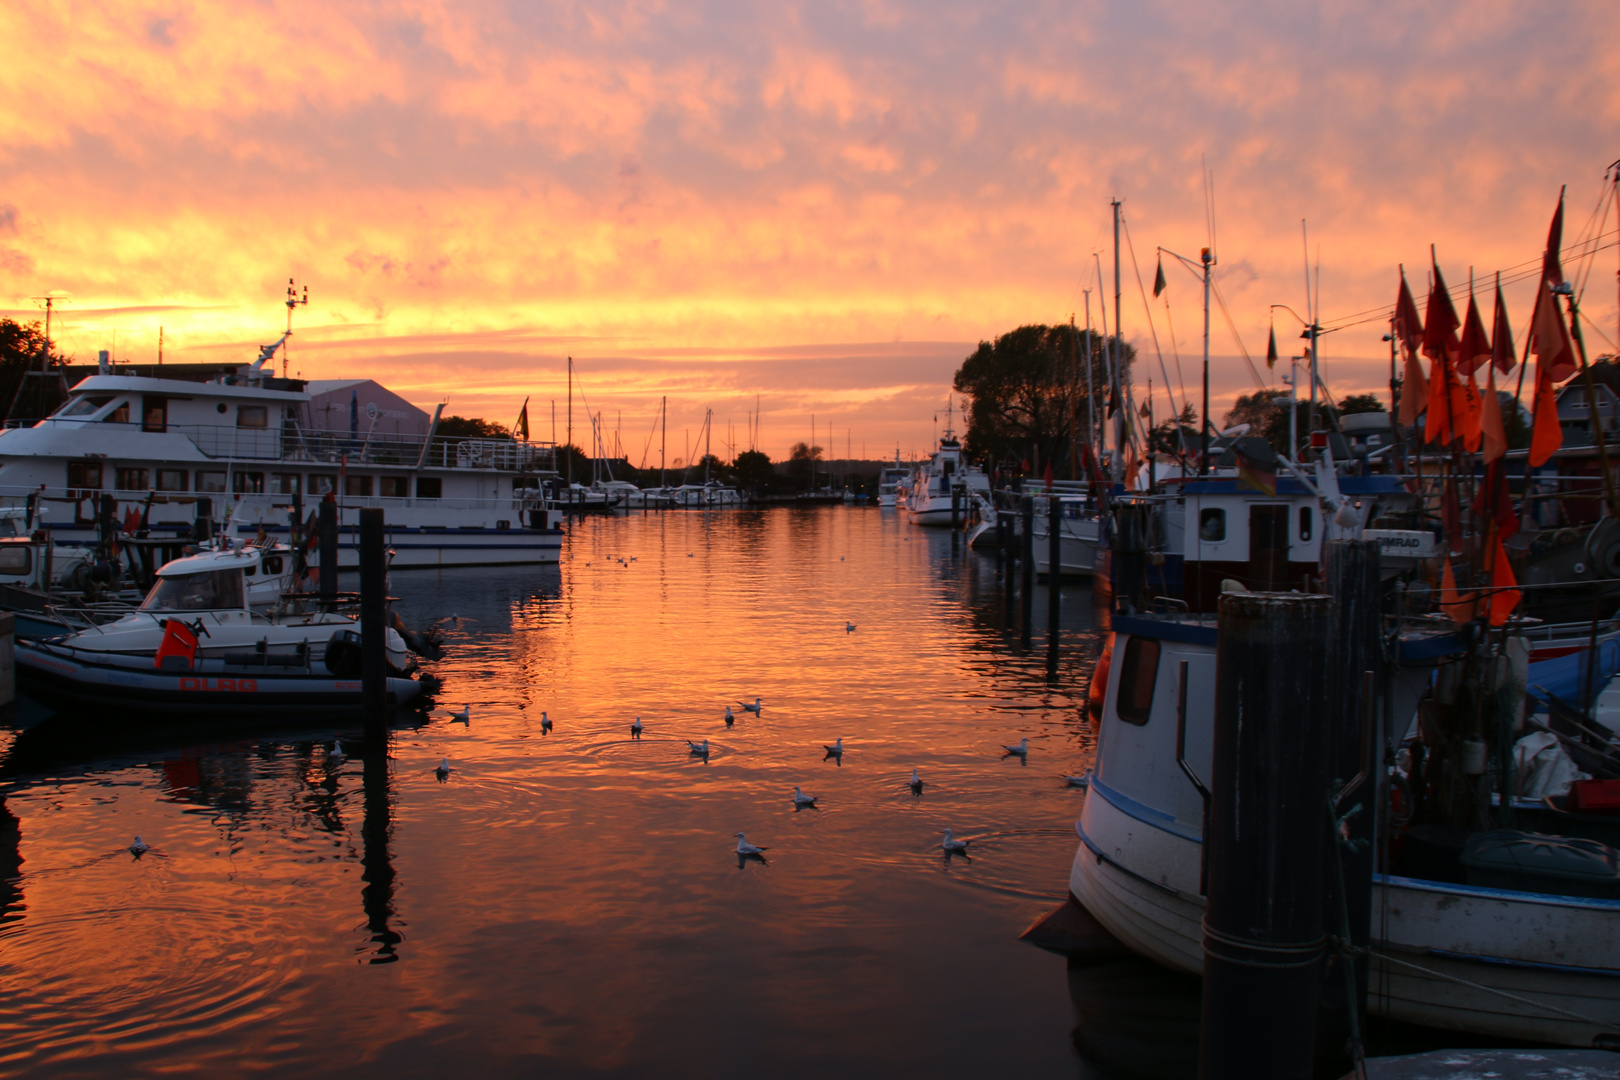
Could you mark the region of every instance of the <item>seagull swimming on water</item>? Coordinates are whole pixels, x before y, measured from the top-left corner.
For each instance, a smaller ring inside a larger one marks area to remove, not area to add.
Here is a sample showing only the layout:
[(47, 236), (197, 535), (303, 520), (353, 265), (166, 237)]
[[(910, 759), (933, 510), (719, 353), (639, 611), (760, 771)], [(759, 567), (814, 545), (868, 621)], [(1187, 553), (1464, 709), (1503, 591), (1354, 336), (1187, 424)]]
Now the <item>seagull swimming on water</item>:
[(640, 740), (643, 729), (643, 725), (638, 715), (634, 720), (630, 728), (630, 732), (633, 739)]
[(762, 846), (757, 846), (746, 841), (744, 834), (740, 832), (735, 835), (738, 840), (735, 852), (740, 856), (752, 856), (761, 854), (770, 848)]
[(952, 830), (948, 828), (943, 830), (943, 840), (940, 846), (947, 854), (960, 853), (965, 853), (971, 840), (967, 839), (957, 839), (953, 838)]
[(707, 758), (710, 752), (709, 744), (707, 738), (700, 743), (693, 742), (687, 739), (690, 754)]
[(745, 711), (757, 715), (761, 715), (762, 705), (760, 697), (756, 697), (752, 705), (745, 701), (739, 701)]
[(855, 624), (846, 621), (846, 627), (845, 625), (846, 634), (854, 632), (857, 628)]
[(1010, 745), (1004, 744), (1005, 756), (1013, 756), (1026, 757), (1028, 752), (1027, 743), (1027, 737), (1021, 739), (1020, 743), (1016, 745)]
[(816, 797), (804, 794), (797, 784), (794, 788), (793, 804), (797, 807), (814, 807), (817, 801)]
[(133, 857), (138, 858), (151, 848), (144, 841), (140, 835), (136, 835), (128, 848)]
[(434, 771), (438, 779), (442, 782), (447, 778), (451, 771), (451, 767), (449, 766), (447, 757), (442, 757), (440, 763)]
[(923, 788), (923, 782), (920, 778), (917, 768), (914, 767), (912, 771), (909, 786), (914, 795), (921, 795)]
[(541, 720), (541, 729), (544, 734), (549, 734), (553, 728), (553, 722), (550, 721), (546, 711), (543, 710)]
[(732, 727), (734, 723), (734, 717), (731, 707), (728, 705), (725, 710), (724, 721), (728, 728)]
[(840, 736), (833, 745), (824, 744), (824, 749), (828, 755), (838, 757), (843, 753), (842, 740)]
[(346, 756), (340, 740), (335, 740), (334, 745), (328, 756), (329, 761), (334, 764), (338, 764), (345, 760)]
[(468, 724), (470, 720), (470, 705), (464, 705), (463, 709), (459, 712), (453, 712), (448, 715), (453, 722), (459, 722), (464, 724)]

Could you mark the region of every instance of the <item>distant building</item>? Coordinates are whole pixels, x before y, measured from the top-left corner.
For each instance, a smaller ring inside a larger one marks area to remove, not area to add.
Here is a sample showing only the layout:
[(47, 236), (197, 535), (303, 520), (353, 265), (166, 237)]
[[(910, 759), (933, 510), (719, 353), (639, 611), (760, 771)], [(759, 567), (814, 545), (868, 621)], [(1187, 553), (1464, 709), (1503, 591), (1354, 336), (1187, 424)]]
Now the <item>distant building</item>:
[[(1571, 380), (1562, 388), (1557, 397), (1558, 415), (1563, 437), (1563, 445), (1567, 447), (1595, 445), (1595, 440), (1585, 379), (1576, 378)], [(1599, 420), (1607, 442), (1615, 442), (1617, 427), (1620, 423), (1620, 399), (1610, 387), (1598, 382), (1595, 386)]]

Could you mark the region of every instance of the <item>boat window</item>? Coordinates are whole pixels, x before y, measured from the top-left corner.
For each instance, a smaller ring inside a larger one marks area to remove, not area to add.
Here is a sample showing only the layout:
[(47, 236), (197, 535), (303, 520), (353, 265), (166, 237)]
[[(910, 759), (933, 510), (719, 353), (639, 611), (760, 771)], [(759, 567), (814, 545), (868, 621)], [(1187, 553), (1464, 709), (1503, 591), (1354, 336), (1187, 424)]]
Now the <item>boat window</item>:
[(1308, 541), (1312, 538), (1313, 520), (1312, 511), (1310, 507), (1301, 507), (1299, 511), (1299, 540)]
[(99, 489), (102, 484), (102, 466), (100, 462), (79, 462), (69, 461), (67, 465), (67, 487), (79, 489)]
[(115, 395), (105, 394), (92, 394), (77, 397), (69, 401), (55, 416), (60, 417), (77, 417), (90, 415), (100, 410), (112, 401)]
[(160, 577), (141, 606), (142, 611), (188, 611), (238, 609), (244, 607), (243, 573), (238, 567), (189, 574)]
[(435, 477), (421, 477), (416, 481), (416, 497), (424, 499), (437, 499), (442, 497), (442, 479)]
[(273, 494), (292, 495), (300, 493), (301, 474), (270, 474), (268, 491)]
[(163, 433), (166, 429), (167, 409), (167, 399), (162, 396), (143, 396), (143, 431)]
[(408, 478), (401, 476), (381, 476), (379, 480), (380, 489), (379, 494), (383, 497), (403, 498), (408, 497)]
[(0, 545), (0, 574), (21, 575), (29, 573), (32, 568), (32, 552), (28, 545)]
[(1226, 540), (1226, 513), (1224, 509), (1205, 509), (1200, 512), (1199, 523), (1199, 536), (1202, 541), (1209, 542), (1218, 542)]
[(103, 422), (114, 423), (129, 423), (130, 408), (127, 400), (119, 403), (117, 407), (110, 412)]
[(267, 420), (267, 406), (250, 406), (244, 405), (237, 408), (237, 426), (243, 428), (265, 429), (268, 425)]
[(116, 489), (126, 491), (139, 491), (146, 490), (148, 486), (147, 479), (149, 471), (144, 468), (132, 468), (120, 467), (115, 470)]
[(262, 561), (263, 572), (267, 575), (277, 575), (282, 572), (284, 564), (281, 556), (265, 556)]
[(183, 469), (158, 469), (156, 476), (157, 480), (156, 489), (160, 491), (188, 491), (188, 471)]
[(224, 471), (212, 471), (198, 470), (195, 474), (196, 492), (221, 493), (225, 491), (226, 475)]
[(1145, 724), (1150, 717), (1161, 645), (1157, 639), (1134, 636), (1129, 639), (1124, 656), (1119, 680), (1116, 710), (1121, 719), (1134, 724)]
[(345, 479), (345, 487), (344, 494), (348, 496), (369, 497), (372, 493), (372, 477), (367, 475), (348, 475)]
[(232, 490), (236, 493), (251, 493), (256, 494), (264, 492), (264, 476), (263, 472), (247, 471), (237, 471), (232, 473)]
[(308, 490), (310, 494), (317, 496), (335, 492), (337, 480), (335, 474), (310, 474)]

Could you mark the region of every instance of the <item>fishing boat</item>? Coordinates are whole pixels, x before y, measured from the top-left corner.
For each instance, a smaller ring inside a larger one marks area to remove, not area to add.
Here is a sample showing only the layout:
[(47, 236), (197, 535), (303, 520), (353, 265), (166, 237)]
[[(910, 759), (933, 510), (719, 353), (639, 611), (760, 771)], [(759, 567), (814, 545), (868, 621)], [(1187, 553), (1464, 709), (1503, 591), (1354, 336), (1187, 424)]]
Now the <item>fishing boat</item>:
[(1050, 499), (1058, 499), (1060, 528), (1058, 577), (1090, 578), (1096, 572), (1098, 551), (1102, 541), (1101, 521), (1096, 500), (1087, 493), (1063, 493), (1054, 486), (1054, 491), (1035, 499), (1032, 528), (1033, 548), (1036, 574), (1047, 577), (1051, 571), (1050, 538), (1051, 532)]
[[(298, 712), (299, 716), (351, 714), (361, 707), (359, 625), (354, 617), (317, 606), (311, 598), (284, 596), (268, 610), (254, 607), (255, 590), (278, 587), (282, 574), (269, 572), (281, 555), (222, 548), (178, 560), (159, 569), (156, 583), (138, 609), (112, 621), (57, 636), (17, 638), (16, 665), (20, 686), (50, 704), (162, 715)], [(390, 705), (408, 702), (420, 692), (414, 660), (403, 636), (393, 627), (385, 629), (385, 653), (389, 669), (387, 692)]]
[(553, 447), (517, 439), (446, 438), (436, 434), (443, 404), (431, 416), (369, 380), (307, 381), (276, 376), (266, 366), (286, 335), (251, 364), (183, 373), (155, 367), (140, 375), (107, 364), (75, 385), (60, 408), (30, 426), (0, 430), (0, 501), (37, 506), (41, 527), (59, 544), (88, 547), (101, 543), (104, 521), (155, 537), (190, 538), (202, 521), (214, 532), (228, 519), (236, 537), (286, 536), (306, 499), (333, 494), (339, 509), (341, 566), (357, 566), (358, 514), (363, 507), (385, 507), (395, 568), (557, 562), (562, 542), (561, 515), (548, 506), (541, 485), (552, 477)]
[(903, 507), (908, 520), (917, 525), (950, 527), (964, 523), (973, 494), (988, 496), (990, 491), (988, 479), (980, 469), (966, 461), (961, 442), (955, 437), (951, 424), (952, 410), (948, 405), (946, 429), (935, 454), (919, 466), (907, 486)]
[(913, 467), (902, 463), (898, 446), (894, 462), (883, 467), (880, 473), (878, 491), (878, 502), (881, 507), (893, 507), (899, 505), (903, 497), (903, 489), (908, 477), (913, 473)]

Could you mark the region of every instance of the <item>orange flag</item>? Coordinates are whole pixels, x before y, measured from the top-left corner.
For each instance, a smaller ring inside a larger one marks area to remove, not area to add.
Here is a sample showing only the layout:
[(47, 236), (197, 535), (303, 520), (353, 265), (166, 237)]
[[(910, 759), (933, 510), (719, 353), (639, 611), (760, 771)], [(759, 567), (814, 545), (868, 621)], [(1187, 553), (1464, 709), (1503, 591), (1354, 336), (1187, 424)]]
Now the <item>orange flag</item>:
[(1463, 441), (1465, 449), (1471, 453), (1479, 450), (1482, 437), (1482, 409), (1481, 398), (1475, 374), (1470, 372), (1466, 384), (1456, 383), (1453, 388), (1453, 414), (1455, 418), (1456, 433)]
[(1493, 589), (1488, 606), (1489, 622), (1492, 627), (1503, 626), (1522, 598), (1504, 545), (1493, 529), (1489, 546), (1493, 552), (1491, 575), (1491, 585)]
[(1394, 335), (1400, 343), (1404, 358), (1403, 381), (1398, 419), (1402, 425), (1414, 424), (1425, 408), (1428, 395), (1428, 384), (1417, 352), (1423, 335), (1423, 326), (1405, 278), (1403, 266), (1401, 273), (1401, 280), (1392, 328)]
[(1478, 596), (1477, 592), (1459, 593), (1454, 576), (1450, 557), (1446, 555), (1444, 564), (1439, 605), (1444, 613), (1458, 624), (1470, 622), (1475, 617)]
[(1507, 448), (1505, 428), (1495, 382), (1495, 366), (1490, 366), (1487, 385), (1481, 404), (1481, 431), (1483, 451), (1483, 463), (1487, 465), (1502, 458)]
[(1429, 413), (1425, 426), (1424, 442), (1448, 443), (1462, 433), (1462, 417), (1457, 406), (1464, 400), (1453, 378), (1453, 369), (1459, 354), (1458, 328), (1460, 324), (1437, 262), (1432, 262), (1433, 279), (1424, 320), (1425, 328), (1421, 352), (1431, 359), (1429, 391)]
[(1541, 467), (1562, 445), (1561, 427), (1558, 422), (1556, 392), (1550, 374), (1549, 366), (1538, 356), (1533, 404), (1532, 438), (1529, 453), (1529, 462), (1532, 467)]

